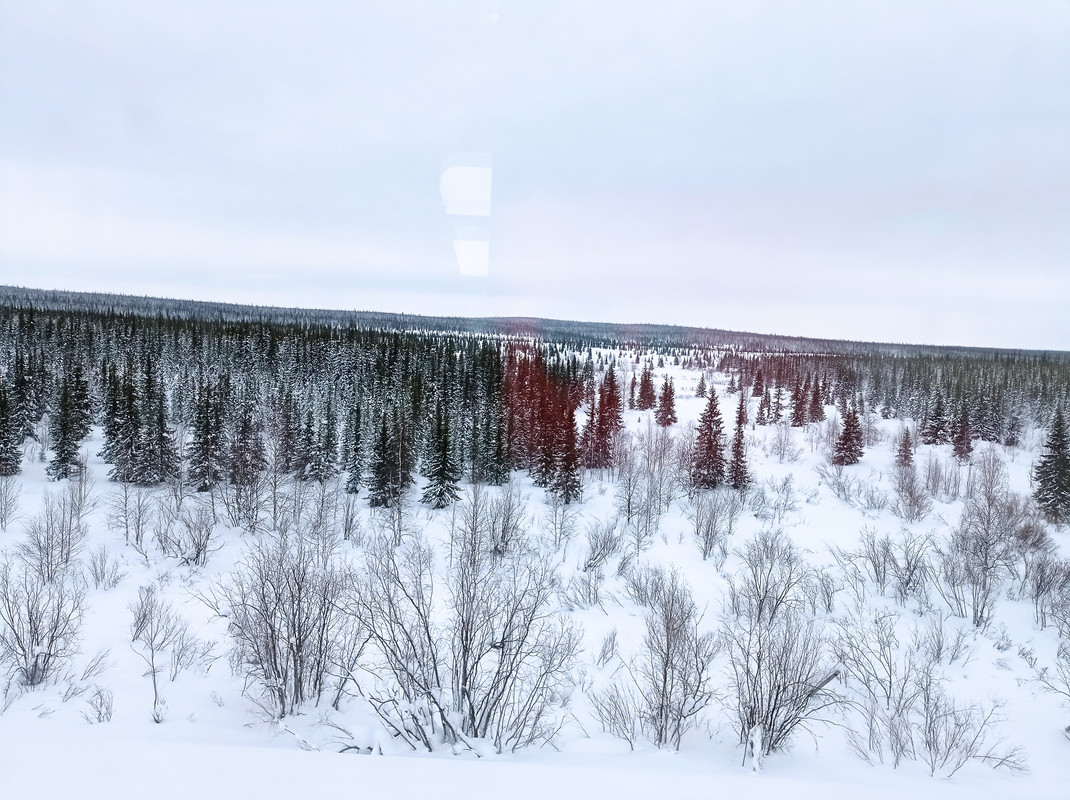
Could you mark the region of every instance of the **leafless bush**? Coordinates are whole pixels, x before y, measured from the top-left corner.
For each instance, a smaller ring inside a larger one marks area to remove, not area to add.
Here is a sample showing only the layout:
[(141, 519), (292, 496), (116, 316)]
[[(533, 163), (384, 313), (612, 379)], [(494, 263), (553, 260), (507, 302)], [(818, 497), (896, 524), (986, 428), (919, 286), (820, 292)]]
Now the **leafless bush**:
[(639, 691), (632, 680), (619, 679), (612, 682), (604, 689), (589, 694), (593, 712), (604, 731), (628, 742), (630, 749), (634, 750), (635, 744), (641, 736), (642, 702)]
[(145, 662), (148, 668), (146, 673), (151, 678), (153, 690), (153, 722), (160, 723), (164, 721), (166, 704), (160, 694), (158, 676), (162, 665), (160, 661), (166, 651), (171, 650), (180, 636), (188, 630), (188, 625), (173, 609), (171, 605), (160, 598), (154, 585), (139, 586), (138, 601), (129, 606), (132, 616), (130, 628), (131, 647)]
[(879, 536), (876, 530), (866, 527), (861, 532), (858, 550), (846, 550), (836, 547), (832, 548), (832, 553), (849, 585), (858, 587), (857, 595), (864, 598), (867, 585), (872, 585), (882, 594), (886, 591), (892, 570), (893, 555), (891, 538), (887, 535)]
[(86, 564), (88, 573), (93, 583), (94, 588), (108, 590), (116, 587), (128, 575), (117, 560), (113, 558), (105, 545), (101, 545), (90, 553)]
[(542, 527), (548, 535), (553, 547), (557, 550), (567, 545), (572, 539), (575, 533), (576, 521), (579, 516), (579, 509), (575, 503), (565, 503), (557, 493), (551, 492), (546, 495), (546, 510), (542, 520)]
[(1070, 562), (1056, 557), (1046, 552), (1027, 555), (1025, 559), (1026, 567), (1025, 593), (1033, 601), (1035, 622), (1043, 628), (1047, 626), (1051, 617), (1058, 617), (1058, 611), (1070, 598)]
[(492, 554), (490, 525), (460, 525), (455, 532), (447, 587), (448, 609), (437, 610), (433, 601), (435, 589), (434, 550), (416, 533), (396, 548), (382, 538), (371, 545), (358, 589), (351, 594), (350, 608), (367, 628), (379, 659), (367, 669), (374, 682), (362, 686), (362, 693), (391, 732), (414, 747), (430, 751), (441, 745), (467, 745), (473, 737), (488, 740), (501, 752), (553, 740), (561, 724), (561, 710), (571, 682), (571, 670), (580, 641), (569, 622), (550, 612), (549, 604), (557, 589), (553, 565), (542, 554), (517, 546), (499, 558)]
[(604, 523), (593, 523), (588, 526), (586, 533), (588, 546), (582, 569), (586, 572), (596, 570), (604, 566), (608, 560), (621, 549), (621, 538), (616, 529), (616, 520)]
[(82, 717), (91, 724), (97, 724), (111, 721), (114, 707), (114, 697), (112, 692), (106, 688), (98, 685), (94, 685), (86, 702), (89, 707), (89, 711), (82, 711)]
[(332, 564), (324, 565), (315, 548), (297, 534), (274, 535), (254, 543), (235, 571), (202, 598), (214, 612), (227, 619), (229, 636), (234, 640), (233, 664), (260, 691), (257, 697), (275, 720), (294, 712), (306, 700), (320, 700), (334, 669), (348, 681), (357, 664), (341, 662), (340, 653), (351, 653), (347, 640), (361, 635), (352, 618), (341, 611), (342, 591), (350, 582), (343, 572)]
[(861, 481), (841, 465), (825, 464), (820, 464), (815, 467), (815, 471), (821, 480), (833, 493), (839, 500), (850, 505), (856, 505), (862, 490)]
[(1046, 690), (1061, 696), (1070, 702), (1070, 643), (1062, 640), (1059, 645), (1053, 667), (1045, 666), (1035, 670), (1035, 680)]
[(896, 498), (891, 507), (892, 512), (907, 522), (917, 522), (924, 518), (932, 508), (932, 502), (923, 484), (918, 476), (917, 468), (912, 464), (896, 468), (893, 478)]
[(855, 680), (867, 699), (876, 702), (894, 717), (899, 717), (907, 713), (917, 696), (916, 680), (919, 670), (914, 650), (901, 650), (896, 632), (900, 617), (896, 613), (872, 609), (855, 608), (850, 615), (837, 619), (833, 645), (835, 653), (847, 676)]
[(78, 652), (78, 637), (83, 615), (85, 590), (77, 576), (68, 575), (49, 581), (36, 569), (24, 564), (15, 565), (6, 559), (0, 563), (0, 659), (23, 686), (36, 687), (51, 677), (61, 664)]
[(194, 635), (187, 625), (180, 625), (178, 633), (170, 647), (168, 666), (169, 677), (172, 682), (176, 680), (179, 674), (197, 665), (207, 670), (216, 659), (215, 642), (201, 639)]
[(779, 481), (772, 478), (768, 479), (749, 494), (748, 501), (751, 511), (758, 519), (771, 524), (781, 524), (787, 515), (796, 511), (798, 506), (792, 476), (788, 475)]
[(962, 491), (962, 465), (954, 459), (942, 460), (931, 452), (923, 465), (923, 475), (925, 488), (933, 498), (947, 502), (952, 502), (958, 499)]
[(359, 546), (363, 543), (364, 534), (359, 513), (359, 502), (355, 494), (346, 493), (341, 505), (341, 533), (344, 540)]
[(931, 546), (930, 536), (915, 535), (905, 531), (892, 545), (892, 557), (889, 564), (892, 574), (892, 584), (896, 600), (903, 605), (910, 596), (923, 597), (932, 576), (932, 568), (929, 557)]
[(603, 667), (618, 655), (618, 639), (617, 630), (614, 628), (611, 632), (604, 637), (597, 656), (595, 662), (599, 667)]
[(972, 656), (971, 644), (973, 635), (970, 628), (961, 624), (955, 625), (949, 632), (946, 618), (938, 615), (928, 617), (924, 626), (915, 627), (912, 633), (912, 646), (928, 663), (952, 665), (958, 662), (963, 666), (968, 663)]
[[(969, 615), (975, 627), (984, 628), (988, 625), (999, 589), (1005, 580), (1014, 575), (1021, 556), (1015, 533), (1030, 519), (1030, 507), (1023, 498), (1006, 490), (1005, 468), (992, 449), (982, 451), (978, 459), (978, 467), (957, 528), (943, 547), (937, 549), (941, 581), (938, 588), (951, 609), (961, 616)], [(986, 472), (986, 461), (991, 468)]]
[(492, 552), (498, 556), (504, 556), (508, 551), (521, 545), (531, 521), (527, 511), (527, 497), (521, 493), (518, 484), (510, 481), (503, 485), (500, 493), (489, 502), (489, 514), (488, 519), (491, 531), (490, 535)]
[(577, 572), (560, 591), (560, 601), (563, 607), (568, 610), (581, 610), (591, 608), (596, 606), (603, 607), (602, 589), (605, 578), (604, 570), (600, 568), (594, 570)]
[(994, 730), (1000, 720), (1001, 702), (961, 704), (950, 698), (936, 680), (929, 676), (921, 681), (918, 707), (919, 717), (915, 742), (920, 760), (928, 767), (932, 776), (950, 777), (971, 760), (977, 760), (996, 768), (1006, 768), (1012, 771), (1025, 771), (1024, 755), (1021, 748), (1002, 749), (1002, 740), (993, 741)]
[(805, 562), (792, 542), (780, 531), (762, 530), (738, 554), (743, 563), (739, 571), (729, 582), (729, 607), (733, 615), (757, 619), (772, 619), (785, 610), (801, 608), (805, 603), (804, 594), (812, 578), (812, 570)]
[(802, 457), (803, 448), (795, 446), (792, 428), (787, 422), (781, 422), (775, 426), (773, 438), (769, 446), (769, 453), (778, 459), (778, 463), (795, 463)]
[(669, 572), (663, 581), (663, 588), (646, 617), (646, 632), (635, 673), (644, 701), (641, 718), (655, 745), (679, 748), (682, 736), (713, 697), (713, 688), (709, 668), (717, 650), (717, 643), (713, 633), (701, 633), (699, 628), (701, 620), (688, 588), (675, 572)]
[(745, 499), (744, 495), (727, 487), (723, 487), (710, 491), (696, 493), (688, 513), (701, 554), (704, 560), (716, 554), (718, 564), (723, 564), (728, 555), (728, 542), (743, 511)]
[(805, 615), (806, 595), (813, 587), (812, 573), (791, 542), (779, 532), (763, 531), (739, 554), (744, 564), (729, 585), (729, 595), (721, 630), (729, 662), (741, 743), (759, 741), (762, 755), (785, 746), (793, 732), (818, 718), (822, 711), (840, 700), (826, 688), (838, 672), (827, 665), (827, 641), (818, 621)]
[(82, 521), (81, 501), (72, 489), (75, 483), (69, 483), (65, 490), (58, 495), (45, 491), (43, 500), (42, 511), (27, 523), (25, 541), (20, 544), (16, 551), (20, 559), (46, 581), (53, 582), (61, 580), (67, 573), (84, 547), (86, 534)]
[(887, 493), (875, 485), (867, 482), (861, 484), (858, 500), (858, 506), (860, 510), (875, 514), (881, 512), (887, 508), (889, 504), (889, 498)]
[(0, 530), (6, 531), (8, 527), (17, 516), (22, 486), (17, 477), (13, 475), (0, 476)]
[(656, 566), (642, 566), (630, 570), (626, 577), (626, 589), (629, 596), (637, 605), (649, 608), (653, 608), (660, 603), (669, 586), (670, 576), (663, 568)]
[(746, 743), (756, 730), (760, 730), (762, 751), (766, 754), (785, 746), (794, 732), (819, 719), (823, 711), (840, 701), (827, 687), (838, 673), (828, 664), (825, 638), (817, 621), (791, 608), (785, 608), (770, 618), (746, 617), (728, 617), (722, 627), (722, 640), (728, 655), (741, 744)]
[(154, 533), (157, 543), (164, 555), (177, 559), (184, 565), (203, 568), (212, 554), (218, 551), (222, 544), (218, 539), (214, 513), (207, 503), (186, 503), (178, 510), (168, 502), (158, 504), (155, 518)]
[(714, 634), (700, 632), (700, 618), (689, 589), (676, 572), (657, 569), (648, 571), (645, 581), (649, 603), (646, 618), (646, 632), (640, 652), (625, 669), (628, 679), (619, 678), (607, 689), (593, 695), (593, 706), (603, 728), (625, 739), (634, 746), (637, 730), (657, 746), (679, 748), (683, 734), (697, 721), (698, 716), (714, 696), (710, 665), (717, 651), (717, 643)]
[(150, 490), (127, 483), (120, 483), (112, 490), (106, 502), (107, 520), (110, 527), (123, 532), (124, 542), (132, 545), (140, 554), (145, 552), (145, 538), (152, 525), (155, 509)]

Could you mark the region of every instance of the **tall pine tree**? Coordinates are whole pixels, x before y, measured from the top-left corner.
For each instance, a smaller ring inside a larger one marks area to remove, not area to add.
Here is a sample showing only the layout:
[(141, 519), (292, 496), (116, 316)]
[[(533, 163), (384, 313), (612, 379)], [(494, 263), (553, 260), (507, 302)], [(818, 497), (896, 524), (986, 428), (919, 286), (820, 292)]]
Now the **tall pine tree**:
[(691, 481), (695, 489), (713, 489), (723, 484), (726, 478), (723, 422), (716, 391), (710, 386), (708, 403), (698, 422), (692, 461)]
[(1050, 520), (1056, 523), (1070, 522), (1070, 444), (1062, 409), (1057, 408), (1053, 418), (1051, 429), (1045, 445), (1045, 450), (1033, 470), (1034, 497), (1039, 507)]
[(747, 420), (747, 400), (745, 392), (740, 392), (740, 398), (737, 410), (734, 434), (731, 449), (731, 456), (728, 468), (728, 479), (731, 486), (737, 490), (744, 490), (750, 485), (750, 478), (746, 458), (745, 431)]
[(435, 426), (430, 442), (427, 473), (428, 482), (420, 500), (438, 510), (457, 501), (459, 497), (459, 481), (462, 473), (454, 460), (448, 422), (441, 403), (436, 407)]

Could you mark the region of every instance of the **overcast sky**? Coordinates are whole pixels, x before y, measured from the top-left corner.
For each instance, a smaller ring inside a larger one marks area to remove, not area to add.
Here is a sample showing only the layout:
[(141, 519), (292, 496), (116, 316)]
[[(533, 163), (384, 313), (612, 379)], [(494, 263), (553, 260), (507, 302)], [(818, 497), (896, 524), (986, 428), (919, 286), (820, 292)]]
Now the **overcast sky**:
[[(1070, 1), (856, 0), (596, 1), (520, 0), (329, 2), (158, 0), (0, 0), (0, 282), (39, 287), (107, 291), (255, 303), (483, 316), (504, 314), (625, 322), (658, 322), (838, 338), (1070, 350)], [(492, 167), (490, 215), (448, 215), (441, 186), (443, 168), (460, 162)], [(454, 245), (455, 238), (490, 241), (486, 277), (462, 275)]]

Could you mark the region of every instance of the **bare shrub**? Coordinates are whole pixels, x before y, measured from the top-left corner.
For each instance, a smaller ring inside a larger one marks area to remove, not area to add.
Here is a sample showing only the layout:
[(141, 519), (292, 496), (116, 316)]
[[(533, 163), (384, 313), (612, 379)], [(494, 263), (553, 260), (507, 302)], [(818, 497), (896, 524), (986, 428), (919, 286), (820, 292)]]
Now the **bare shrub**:
[(917, 468), (913, 463), (896, 468), (893, 479), (896, 498), (891, 507), (892, 512), (907, 522), (917, 522), (924, 518), (930, 511), (932, 507), (932, 502), (923, 483), (919, 478)]
[(348, 681), (356, 663), (341, 663), (340, 653), (351, 653), (347, 639), (361, 636), (351, 617), (341, 611), (342, 593), (349, 580), (333, 563), (323, 564), (314, 546), (297, 534), (280, 534), (256, 542), (231, 574), (202, 598), (213, 611), (228, 620), (228, 632), (235, 645), (232, 657), (235, 668), (246, 676), (258, 693), (253, 696), (275, 720), (292, 713), (305, 701), (320, 701), (334, 668)]
[(101, 545), (89, 553), (86, 564), (87, 571), (95, 589), (107, 590), (115, 588), (125, 578), (127, 574), (117, 559), (113, 558), (105, 545)]
[(914, 742), (920, 759), (929, 769), (931, 776), (950, 777), (971, 760), (981, 761), (993, 767), (1021, 771), (1025, 769), (1024, 755), (1021, 748), (1004, 749), (1002, 740), (993, 741), (995, 727), (1001, 719), (1002, 704), (998, 701), (987, 704), (976, 703), (962, 704), (949, 697), (936, 680), (928, 676), (920, 682), (919, 693), (917, 731)]
[(593, 523), (589, 525), (586, 532), (587, 545), (587, 555), (583, 562), (582, 571), (589, 572), (604, 567), (609, 558), (619, 552), (622, 542), (616, 528), (616, 520), (602, 523)]
[(8, 527), (17, 517), (22, 486), (17, 477), (13, 475), (0, 476), (0, 530), (6, 531)]
[(728, 542), (743, 511), (745, 499), (744, 495), (727, 487), (722, 487), (711, 491), (696, 492), (692, 503), (687, 513), (693, 527), (693, 532), (704, 560), (715, 554), (718, 565), (723, 564), (728, 554)]
[(49, 581), (37, 570), (24, 564), (16, 566), (6, 559), (0, 565), (0, 657), (20, 684), (29, 687), (38, 686), (50, 678), (62, 664), (78, 652), (78, 636), (83, 616), (85, 590), (77, 576), (68, 575)]
[(171, 604), (161, 600), (155, 586), (139, 586), (138, 601), (128, 606), (133, 616), (130, 627), (131, 647), (145, 662), (148, 668), (146, 673), (151, 678), (153, 690), (153, 722), (160, 723), (164, 721), (166, 704), (159, 691), (158, 677), (164, 653), (172, 648), (181, 634), (188, 629), (188, 624), (175, 613)]
[(604, 729), (626, 739), (633, 747), (638, 730), (658, 747), (679, 749), (682, 737), (695, 723), (700, 713), (714, 696), (710, 665), (718, 649), (714, 634), (700, 632), (701, 618), (691, 596), (690, 590), (675, 571), (648, 570), (644, 583), (649, 601), (646, 617), (646, 632), (639, 654), (626, 666), (627, 682), (616, 681), (607, 689), (592, 695), (593, 708)]
[(127, 483), (120, 483), (112, 491), (106, 500), (107, 520), (111, 528), (122, 532), (125, 543), (132, 545), (140, 554), (145, 552), (145, 538), (151, 528), (155, 511), (155, 507), (150, 490)]
[(744, 564), (729, 585), (729, 597), (720, 631), (728, 657), (741, 745), (756, 740), (763, 755), (783, 747), (795, 731), (818, 719), (822, 711), (840, 700), (826, 688), (838, 672), (829, 666), (827, 641), (819, 622), (804, 615), (807, 591), (813, 586), (812, 573), (790, 541), (779, 532), (763, 531), (739, 554)]
[(1014, 575), (1021, 556), (1016, 533), (1030, 520), (1031, 510), (1025, 498), (1007, 491), (1005, 466), (993, 449), (989, 448), (980, 453), (959, 524), (945, 545), (937, 549), (941, 580), (940, 585), (941, 595), (955, 613), (964, 616), (969, 615), (974, 626), (983, 629), (989, 624), (998, 592), (1004, 581)]
[(214, 512), (208, 503), (186, 503), (180, 508), (176, 508), (172, 503), (165, 501), (158, 504), (155, 518), (154, 533), (158, 546), (165, 556), (177, 559), (184, 565), (195, 567), (205, 567), (210, 556), (219, 550), (222, 544), (218, 539)]
[(784, 747), (794, 732), (820, 719), (822, 712), (841, 701), (827, 688), (838, 672), (829, 665), (825, 639), (819, 623), (795, 610), (786, 607), (771, 618), (729, 617), (722, 627), (722, 641), (728, 654), (741, 745), (746, 743), (756, 730), (760, 730), (763, 755)]
[[(531, 521), (527, 511), (527, 498), (520, 490), (519, 485), (509, 480), (502, 487), (500, 493), (489, 502), (488, 515), (492, 552), (498, 556), (503, 556), (512, 549), (521, 547)], [(562, 542), (568, 539), (564, 536), (560, 536)]]
[(351, 595), (349, 607), (368, 630), (378, 658), (367, 670), (373, 681), (362, 685), (362, 693), (390, 731), (413, 747), (431, 751), (440, 746), (470, 746), (472, 738), (486, 739), (500, 752), (554, 740), (562, 722), (561, 710), (571, 684), (571, 670), (579, 644), (577, 632), (565, 619), (550, 612), (549, 604), (558, 589), (553, 566), (542, 554), (517, 546), (499, 558), (492, 553), (491, 530), (484, 513), (469, 515), (455, 532), (447, 588), (448, 608), (435, 608), (434, 550), (416, 533), (397, 547), (383, 539), (372, 542), (358, 588)]
[(815, 471), (821, 480), (833, 493), (839, 500), (850, 505), (856, 505), (862, 490), (861, 481), (842, 465), (820, 464), (815, 467)]
[(76, 484), (72, 482), (58, 495), (45, 491), (41, 511), (26, 524), (26, 539), (18, 547), (16, 551), (20, 559), (46, 581), (53, 582), (59, 581), (67, 574), (84, 547), (86, 532), (82, 524), (84, 500), (72, 489)]
[(926, 489), (934, 499), (946, 502), (952, 502), (958, 499), (962, 492), (962, 479), (963, 467), (956, 459), (941, 460), (936, 454), (930, 452), (923, 466), (923, 476)]
[(88, 711), (82, 711), (82, 717), (91, 724), (97, 724), (111, 721), (114, 708), (114, 694), (108, 689), (98, 685), (94, 685), (86, 702), (89, 707)]
[(834, 652), (848, 677), (855, 680), (867, 699), (873, 701), (896, 718), (908, 713), (917, 695), (916, 680), (919, 670), (914, 651), (901, 652), (896, 631), (900, 618), (896, 613), (871, 609), (855, 608), (850, 615), (836, 619), (833, 641)]
[(575, 503), (565, 503), (558, 494), (550, 492), (546, 496), (546, 510), (542, 519), (542, 526), (555, 550), (563, 548), (571, 541), (575, 534), (576, 524), (580, 511)]
[(803, 448), (795, 446), (792, 428), (787, 422), (782, 422), (775, 425), (773, 439), (769, 446), (769, 453), (777, 458), (778, 463), (793, 463), (798, 461), (803, 453)]
[(795, 512), (798, 507), (792, 476), (789, 475), (778, 481), (771, 477), (749, 494), (748, 501), (752, 512), (759, 520), (776, 525), (781, 524), (787, 515)]

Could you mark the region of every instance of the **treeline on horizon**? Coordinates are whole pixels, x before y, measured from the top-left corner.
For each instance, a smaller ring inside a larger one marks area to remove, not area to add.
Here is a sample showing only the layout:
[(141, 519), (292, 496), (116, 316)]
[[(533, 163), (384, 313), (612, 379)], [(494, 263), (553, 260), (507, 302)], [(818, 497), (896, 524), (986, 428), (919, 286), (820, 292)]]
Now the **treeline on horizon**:
[[(693, 329), (651, 328), (640, 343), (625, 327), (563, 322), (546, 336), (521, 326), (408, 317), (372, 325), (378, 315), (286, 311), (113, 296), (7, 289), (0, 293), (0, 473), (20, 470), (22, 448), (30, 439), (55, 480), (77, 471), (91, 424), (101, 425), (111, 480), (150, 485), (180, 476), (198, 490), (253, 481), (267, 468), (316, 482), (344, 473), (347, 492), (366, 490), (371, 505), (392, 506), (420, 472), (429, 482), (422, 500), (437, 507), (454, 501), (460, 479), (499, 485), (518, 469), (568, 502), (580, 499), (580, 469), (613, 467), (612, 441), (624, 408), (651, 408), (649, 383), (653, 369), (670, 365), (731, 376), (728, 390), (756, 398), (756, 423), (804, 425), (823, 416), (825, 406), (917, 422), (932, 444), (951, 440), (953, 428), (975, 439), (1014, 445), (1026, 429), (1046, 426), (1070, 394), (1070, 358), (1067, 354), (919, 347), (813, 343), (792, 351), (781, 346), (785, 338), (707, 331), (705, 344), (695, 344)], [(658, 424), (671, 425), (675, 418), (659, 413)]]

